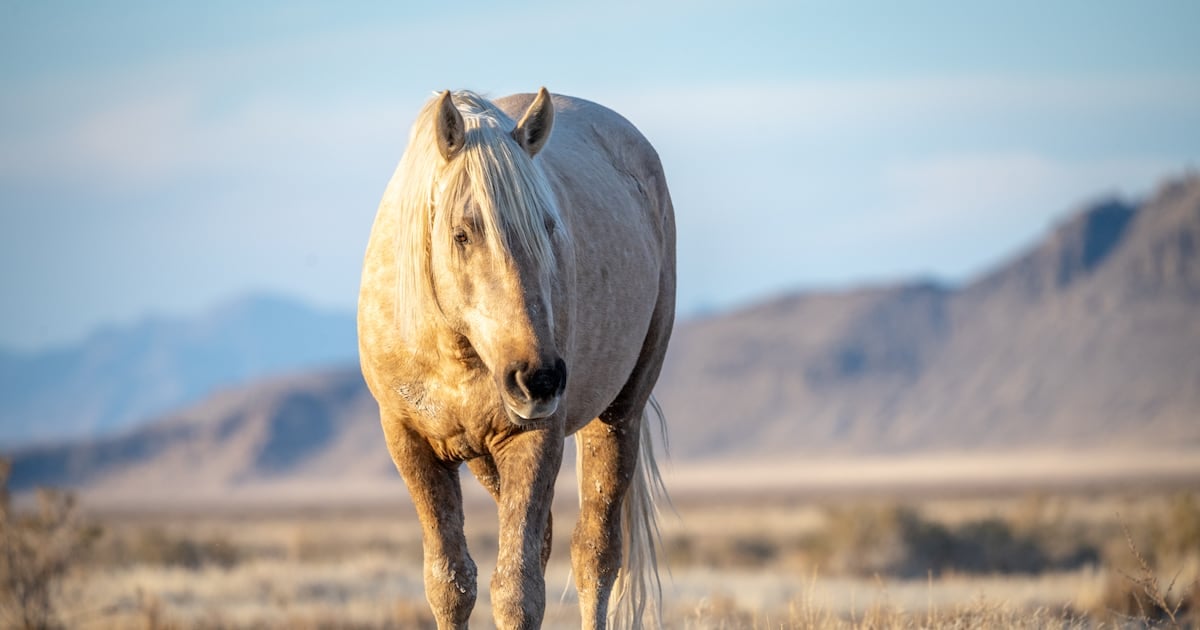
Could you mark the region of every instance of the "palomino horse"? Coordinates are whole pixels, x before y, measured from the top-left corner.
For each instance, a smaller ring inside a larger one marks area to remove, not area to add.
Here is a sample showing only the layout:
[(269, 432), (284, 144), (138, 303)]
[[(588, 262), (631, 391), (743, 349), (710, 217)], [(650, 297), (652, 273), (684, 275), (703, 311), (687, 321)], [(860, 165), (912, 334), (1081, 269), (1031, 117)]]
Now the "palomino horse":
[(426, 594), (440, 628), (465, 628), (476, 598), (476, 568), (466, 546), (459, 466), (464, 461), (497, 501), (500, 527), (497, 567), (490, 584), (495, 623), (502, 628), (539, 627), (545, 609), (545, 568), (551, 542), (551, 500), (567, 434), (577, 435), (580, 512), (571, 543), (572, 567), (584, 628), (605, 628), (613, 591), (613, 624), (639, 627), (646, 612), (657, 614), (655, 498), (662, 489), (649, 439), (651, 391), (659, 375), (674, 320), (675, 229), (672, 203), (657, 153), (635, 127), (613, 111), (582, 99), (550, 95), (544, 88), (537, 94), (514, 95), (491, 102), (471, 92), (442, 93), (421, 109), (402, 158), (380, 204), (365, 257), (358, 318), (362, 371), (379, 407), (388, 449), (411, 494), (422, 524)]

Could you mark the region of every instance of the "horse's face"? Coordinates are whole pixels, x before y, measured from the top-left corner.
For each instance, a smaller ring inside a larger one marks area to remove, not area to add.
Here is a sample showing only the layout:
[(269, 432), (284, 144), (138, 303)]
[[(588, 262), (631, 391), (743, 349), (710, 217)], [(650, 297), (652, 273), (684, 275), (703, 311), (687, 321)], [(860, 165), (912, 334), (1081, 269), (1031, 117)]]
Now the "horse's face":
[(549, 283), (532, 259), (519, 248), (496, 247), (488, 236), (474, 206), (470, 205), (445, 214), (435, 221), (431, 251), (434, 289), (438, 305), (450, 326), (459, 336), (461, 359), (468, 361), (480, 360), (493, 376), (504, 404), (515, 422), (545, 418), (555, 412), (566, 381), (566, 367), (558, 352), (553, 334), (553, 314)]
[[(490, 372), (510, 419), (519, 425), (554, 415), (566, 384), (566, 366), (555, 343), (551, 285), (553, 273), (525, 247), (520, 246), (519, 236), (488, 233), (504, 228), (486, 217), (478, 201), (468, 192), (478, 187), (467, 186), (468, 193), (454, 196), (459, 202), (440, 207), (432, 226), (430, 251), (434, 293), (437, 303), (449, 326), (458, 336), (460, 360), (480, 363)], [(455, 124), (461, 125), (463, 120), (446, 95), (438, 126), (439, 147), (447, 160), (460, 159), (462, 135), (456, 135)], [(552, 113), (548, 98), (539, 98), (514, 132), (514, 141), (531, 155), (541, 148), (545, 133), (539, 142), (527, 141), (529, 115), (542, 116), (538, 128), (548, 134)], [(533, 226), (551, 235), (556, 228), (554, 216), (534, 216)]]

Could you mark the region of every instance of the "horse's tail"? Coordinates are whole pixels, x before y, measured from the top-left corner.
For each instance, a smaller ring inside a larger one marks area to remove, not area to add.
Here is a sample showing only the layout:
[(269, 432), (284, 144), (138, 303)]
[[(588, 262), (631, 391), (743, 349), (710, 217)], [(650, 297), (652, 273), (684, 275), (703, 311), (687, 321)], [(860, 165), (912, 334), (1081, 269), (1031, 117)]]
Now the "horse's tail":
[(662, 542), (657, 520), (659, 504), (669, 499), (654, 456), (651, 422), (657, 422), (665, 447), (667, 435), (664, 416), (658, 403), (652, 395), (642, 415), (638, 457), (633, 477), (624, 497), (621, 513), (622, 562), (613, 593), (614, 599), (610, 609), (610, 625), (617, 628), (641, 628), (646, 612), (650, 612), (652, 625), (660, 628), (662, 617), (662, 589), (657, 566), (658, 554)]

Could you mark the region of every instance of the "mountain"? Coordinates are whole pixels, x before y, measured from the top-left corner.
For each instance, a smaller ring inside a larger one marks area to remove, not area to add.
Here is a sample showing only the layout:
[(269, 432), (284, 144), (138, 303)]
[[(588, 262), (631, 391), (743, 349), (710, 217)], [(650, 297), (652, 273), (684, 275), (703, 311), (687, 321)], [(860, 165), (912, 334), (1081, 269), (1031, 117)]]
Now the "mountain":
[[(927, 281), (788, 295), (729, 313), (683, 322), (677, 328), (657, 392), (669, 420), (672, 455), (677, 459), (832, 454), (915, 453), (952, 450), (1107, 449), (1130, 447), (1197, 450), (1200, 440), (1200, 175), (1167, 183), (1142, 204), (1107, 199), (1078, 210), (1037, 243), (959, 287)], [(376, 409), (355, 368), (243, 385), (143, 427), (103, 441), (29, 449), (14, 453), (13, 485), (18, 489), (49, 482), (113, 489), (177, 483), (189, 487), (229, 488), (283, 480), (394, 479), (377, 424)]]
[(972, 448), (1147, 446), (1200, 447), (1200, 179), (1196, 175), (1166, 184), (1140, 207), (1107, 199), (1075, 213), (1037, 244), (958, 289), (918, 283), (785, 297), (738, 312), (682, 326), (673, 341), (672, 356), (659, 383), (660, 400), (673, 417), (673, 447), (688, 455), (717, 455), (734, 443), (747, 452), (902, 452)]
[(39, 446), (19, 450), (13, 462), (12, 488), (19, 491), (33, 485), (78, 485), (86, 480), (99, 479), (107, 488), (123, 488), (133, 492), (165, 487), (184, 494), (218, 490), (264, 480), (301, 477), (324, 478), (368, 477), (394, 471), (386, 453), (380, 446), (376, 406), (356, 369), (340, 369), (266, 379), (249, 386), (219, 391), (204, 401), (123, 434), (61, 445)]
[(337, 363), (350, 364), (357, 360), (357, 344), (353, 313), (319, 311), (295, 300), (269, 295), (250, 295), (226, 304), (194, 319), (149, 318), (133, 325), (102, 329), (76, 345), (35, 353), (0, 352), (0, 444), (11, 445), (72, 437), (94, 437), (122, 429), (205, 397), (217, 388), (261, 377)]

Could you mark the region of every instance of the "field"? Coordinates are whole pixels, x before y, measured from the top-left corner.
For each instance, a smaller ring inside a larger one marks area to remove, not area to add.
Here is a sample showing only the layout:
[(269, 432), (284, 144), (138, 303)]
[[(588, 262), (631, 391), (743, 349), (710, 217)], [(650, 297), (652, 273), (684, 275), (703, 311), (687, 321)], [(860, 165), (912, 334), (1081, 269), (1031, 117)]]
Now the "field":
[[(1200, 560), (1200, 483), (1190, 459), (1137, 457), (1118, 475), (1096, 477), (1085, 465), (1063, 468), (1061, 460), (1048, 455), (1008, 463), (1022, 474), (986, 474), (999, 469), (985, 457), (913, 461), (812, 464), (805, 470), (748, 464), (667, 470), (675, 502), (663, 510), (665, 626), (673, 628), (961, 627), (1094, 627), (1195, 626)], [(293, 502), (169, 507), (96, 504), (71, 505), (66, 494), (46, 494), (42, 503), (5, 513), (5, 624), (19, 626), (22, 603), (13, 599), (21, 574), (21, 544), (38, 551), (24, 561), (61, 569), (46, 601), (52, 622), (73, 628), (424, 627), (431, 623), (422, 595), (420, 531), (398, 479), (388, 489), (391, 501), (365, 495), (313, 505)], [(569, 479), (564, 479), (555, 506), (555, 544), (547, 579), (546, 627), (570, 628), (579, 626), (569, 576), (567, 541), (574, 518)], [(495, 508), (475, 487), (468, 492), (468, 536), (481, 576), (474, 626), (491, 627), (487, 587), (496, 551)]]

